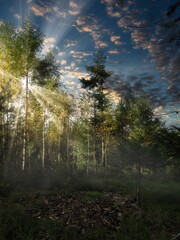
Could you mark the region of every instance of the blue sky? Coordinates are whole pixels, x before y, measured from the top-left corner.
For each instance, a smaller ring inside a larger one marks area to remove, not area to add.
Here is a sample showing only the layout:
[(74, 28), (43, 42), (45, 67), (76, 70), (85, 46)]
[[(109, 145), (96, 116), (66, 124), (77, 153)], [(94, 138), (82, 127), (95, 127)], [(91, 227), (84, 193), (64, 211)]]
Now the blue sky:
[[(150, 100), (157, 111), (170, 112), (175, 110), (179, 111), (180, 89), (180, 73), (179, 69), (180, 63), (180, 42), (178, 21), (176, 22), (180, 14), (180, 2), (177, 0), (125, 0), (124, 6), (119, 6), (116, 0), (10, 0), (0, 0), (0, 21), (11, 21), (18, 25), (22, 20), (30, 16), (35, 24), (40, 27), (45, 36), (44, 47), (43, 51), (54, 50), (57, 55), (57, 60), (61, 66), (61, 80), (69, 90), (78, 93), (82, 91), (78, 79), (86, 75), (85, 66), (91, 64), (93, 55), (100, 47), (107, 56), (107, 68), (113, 71), (113, 76), (106, 82), (106, 87), (115, 99), (119, 97), (122, 91), (126, 91), (130, 88), (137, 94), (145, 94)], [(178, 124), (178, 114), (172, 114), (170, 115), (164, 115), (167, 121)], [(174, 6), (176, 6), (175, 11), (168, 15), (168, 11)]]

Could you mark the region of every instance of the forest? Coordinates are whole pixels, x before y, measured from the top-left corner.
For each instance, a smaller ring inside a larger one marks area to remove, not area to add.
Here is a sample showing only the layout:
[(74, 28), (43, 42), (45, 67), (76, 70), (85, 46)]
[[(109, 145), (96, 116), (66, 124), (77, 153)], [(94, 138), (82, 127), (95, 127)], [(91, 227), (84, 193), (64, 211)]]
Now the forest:
[(44, 34), (29, 20), (23, 21), (19, 29), (9, 22), (1, 23), (0, 28), (0, 172), (0, 239), (4, 240), (25, 239), (100, 239), (153, 240), (180, 239), (179, 223), (180, 217), (180, 208), (179, 204), (180, 194), (180, 151), (179, 147), (180, 127), (173, 125), (167, 125), (163, 120), (162, 115), (154, 112), (152, 103), (143, 95), (137, 95), (130, 89), (122, 89), (118, 102), (113, 100), (110, 93), (106, 88), (106, 84), (113, 72), (106, 69), (106, 57), (101, 49), (94, 54), (93, 61), (85, 67), (89, 77), (76, 79), (84, 90), (78, 97), (65, 89), (61, 80), (61, 69), (54, 52), (43, 53)]

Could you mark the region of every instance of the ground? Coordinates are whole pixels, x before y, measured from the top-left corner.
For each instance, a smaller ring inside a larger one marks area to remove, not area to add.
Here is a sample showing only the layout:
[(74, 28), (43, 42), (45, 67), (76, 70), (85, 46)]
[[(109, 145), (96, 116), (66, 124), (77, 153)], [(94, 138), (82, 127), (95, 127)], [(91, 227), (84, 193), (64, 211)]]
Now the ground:
[(7, 186), (0, 188), (1, 192), (0, 203), (0, 239), (3, 240), (33, 240), (75, 240), (79, 239), (106, 240), (161, 240), (180, 239), (180, 230), (179, 226), (180, 218), (180, 208), (179, 203), (180, 191), (180, 184), (173, 182), (163, 182), (144, 180), (142, 186), (142, 201), (141, 206), (137, 206), (136, 199), (133, 195), (124, 192), (124, 185), (122, 189), (123, 180), (116, 191), (103, 191), (96, 186), (96, 190), (88, 190), (84, 191), (75, 189), (66, 191), (63, 189), (51, 189), (46, 190), (42, 189), (21, 189), (7, 190)]

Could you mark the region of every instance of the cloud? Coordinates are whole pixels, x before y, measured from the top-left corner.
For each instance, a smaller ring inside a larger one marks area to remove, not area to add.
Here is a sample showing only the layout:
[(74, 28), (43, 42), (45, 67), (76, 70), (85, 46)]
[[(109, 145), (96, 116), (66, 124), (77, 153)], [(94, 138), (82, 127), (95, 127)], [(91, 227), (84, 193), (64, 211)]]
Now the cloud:
[(101, 4), (102, 3), (109, 5), (110, 5), (114, 4), (114, 0), (101, 0)]
[[(71, 62), (70, 65), (66, 66), (63, 66), (63, 73), (67, 73), (69, 71), (73, 71), (71, 70), (76, 71), (80, 68), (76, 67), (76, 63), (75, 62)], [(66, 63), (64, 65), (68, 62), (66, 60)]]
[(86, 23), (84, 19), (82, 18), (78, 18), (76, 21), (76, 22), (78, 26), (82, 25)]
[(116, 45), (122, 45), (123, 43), (124, 42), (120, 41), (119, 42), (120, 36), (116, 35), (112, 35), (110, 39), (111, 41), (112, 42)]
[(73, 40), (66, 40), (65, 44), (64, 45), (65, 48), (71, 48), (76, 46), (77, 45), (77, 41)]
[(43, 50), (45, 53), (50, 51), (56, 47), (56, 39), (52, 37), (47, 37), (44, 39)]
[(60, 57), (64, 56), (66, 53), (67, 52), (59, 52), (58, 55)]
[[(168, 90), (164, 93), (167, 97), (166, 103), (171, 101), (176, 102), (178, 101), (180, 89), (179, 81), (180, 77), (180, 73), (179, 69), (180, 63), (180, 51), (178, 48), (179, 41), (173, 39), (172, 35), (176, 39), (178, 32), (178, 24), (172, 24), (169, 28), (165, 26), (172, 21), (175, 16), (171, 16), (171, 18), (163, 22), (163, 20), (157, 24), (151, 24), (155, 21), (157, 21), (157, 16), (159, 16), (159, 7), (153, 8), (157, 3), (155, 2), (150, 6), (147, 2), (143, 2), (143, 6), (138, 8), (134, 1), (128, 1), (126, 5), (120, 10), (121, 16), (117, 17), (117, 23), (118, 27), (122, 30), (131, 34), (131, 38), (133, 45), (134, 49), (143, 49), (149, 52), (149, 56), (148, 60), (154, 63), (158, 72), (159, 72), (161, 79), (164, 83), (168, 85)], [(144, 81), (148, 84), (155, 84), (155, 79), (151, 75), (147, 76), (141, 76), (138, 82), (134, 83), (135, 90), (139, 89), (143, 86), (139, 83)], [(114, 7), (112, 1), (101, 1), (106, 4), (106, 9), (109, 16), (113, 17), (112, 13), (116, 11), (116, 7)], [(164, 98), (158, 98), (159, 88), (151, 88), (151, 95), (149, 95), (150, 98), (155, 100), (160, 103)], [(115, 39), (115, 38), (111, 38), (111, 42), (118, 45), (122, 44), (119, 38)], [(150, 16), (152, 9), (154, 9), (154, 15), (155, 17), (150, 20), (144, 16)], [(164, 11), (167, 11), (166, 7), (164, 7)]]
[(44, 40), (44, 42), (45, 44), (54, 43), (56, 42), (56, 39), (52, 37), (46, 37)]
[(78, 15), (79, 13), (79, 11), (77, 10), (70, 10), (67, 12), (71, 15)]
[(120, 36), (116, 35), (112, 35), (114, 36), (111, 36), (111, 42), (116, 42), (119, 38), (120, 40)]
[(118, 103), (119, 102), (121, 98), (117, 91), (113, 90), (111, 90), (109, 94), (109, 97), (116, 103)]
[(71, 0), (69, 4), (70, 7), (74, 9), (79, 9), (80, 5), (78, 4), (77, 3), (77, 2)]
[(76, 85), (75, 81), (66, 81), (65, 83), (68, 85)]
[(101, 48), (109, 46), (107, 45), (109, 44), (103, 41), (97, 41), (96, 44), (96, 48)]
[(125, 44), (121, 41), (115, 41), (114, 44), (120, 46), (118, 45), (122, 45)]
[(52, 11), (51, 8), (46, 7), (48, 6), (40, 6), (36, 4), (33, 4), (31, 7), (32, 12), (37, 16), (41, 16), (41, 17), (48, 13)]
[(71, 0), (69, 4), (69, 5), (71, 9), (69, 10), (69, 14), (72, 15), (78, 15), (80, 13), (83, 6), (83, 2), (80, 3), (79, 1), (77, 4), (77, 1), (73, 1)]
[(163, 109), (164, 111), (164, 106), (162, 105), (160, 106), (159, 106), (155, 108), (154, 109), (153, 111), (155, 114), (161, 112)]
[(120, 53), (119, 50), (115, 49), (113, 50), (109, 50), (108, 53), (110, 54), (114, 54), (112, 55), (116, 54), (119, 54)]
[(117, 24), (119, 27), (124, 29), (125, 30), (132, 31), (136, 29), (137, 28), (139, 28), (140, 30), (141, 26), (143, 30), (143, 26), (150, 24), (147, 21), (143, 20), (138, 20), (133, 16), (135, 15), (128, 15), (123, 17), (122, 18), (121, 16), (117, 22)]
[(101, 2), (103, 5), (104, 3), (106, 7), (106, 11), (109, 16), (114, 18), (118, 18), (121, 17), (122, 7), (121, 8), (119, 4), (117, 4), (117, 1), (113, 0), (102, 0)]
[(61, 60), (61, 65), (66, 65), (67, 63), (67, 61), (65, 60)]
[(116, 74), (114, 74), (108, 78), (104, 85), (105, 88), (109, 90), (109, 91), (115, 93), (113, 94), (119, 97), (126, 94), (127, 92), (131, 91), (132, 88), (131, 87), (129, 83), (123, 80), (124, 76), (122, 75)]
[(65, 72), (71, 70), (72, 69), (71, 66), (65, 66), (64, 68)]
[[(48, 22), (52, 21), (52, 15), (59, 18), (67, 18), (71, 16), (76, 16), (80, 14), (85, 4), (83, 0), (79, 0), (78, 2), (74, 0), (66, 1), (52, 1), (48, 2), (39, 0), (35, 3), (32, 3), (32, 1), (28, 2), (31, 3), (31, 9), (33, 13), (37, 16), (45, 18)], [(49, 16), (51, 13), (51, 19), (50, 16)]]
[(112, 17), (116, 17), (117, 18), (121, 16), (120, 9), (119, 11), (115, 11), (113, 7), (111, 6), (107, 6), (107, 14)]
[(73, 79), (77, 81), (79, 78), (87, 78), (90, 76), (88, 74), (84, 72), (75, 71), (71, 71), (67, 70), (69, 71), (64, 72), (62, 77), (60, 78), (63, 79), (67, 79), (65, 80), (69, 79)]
[(93, 31), (90, 26), (86, 25), (84, 25), (80, 28), (79, 32), (90, 32), (91, 33)]
[(23, 18), (22, 17), (20, 14), (16, 13), (15, 12), (14, 17), (19, 20)]
[[(135, 75), (132, 74), (127, 77), (127, 80), (123, 74), (119, 74), (115, 73), (107, 79), (106, 83), (105, 84), (105, 88), (110, 91), (109, 92), (113, 91), (115, 95), (121, 98), (125, 96), (130, 94), (131, 95), (140, 96), (142, 95), (147, 97), (150, 101), (153, 107), (157, 104), (162, 104), (160, 105), (166, 104), (168, 99), (167, 98), (163, 99), (165, 95), (162, 95), (162, 91), (161, 86), (163, 85), (158, 85), (153, 75), (149, 75), (146, 73)], [(142, 77), (147, 77), (147, 80), (151, 78), (152, 84), (149, 88), (149, 86), (148, 82), (143, 79), (142, 81)], [(153, 82), (152, 78), (153, 79), (155, 80)]]
[(74, 62), (71, 62), (71, 68), (74, 68), (76, 65)]
[(93, 40), (96, 48), (106, 47), (109, 45), (103, 39), (105, 35), (109, 35), (110, 33), (110, 31), (106, 28), (100, 24), (96, 18), (91, 16), (86, 16), (84, 17), (79, 17), (77, 20), (75, 25), (74, 26), (78, 32), (83, 33), (89, 33)]
[(66, 18), (68, 14), (68, 12), (66, 11), (64, 11), (57, 6), (53, 6), (52, 9), (54, 13), (55, 13), (57, 17), (64, 18)]
[(148, 41), (149, 35), (147, 31), (139, 30), (140, 29), (135, 29), (131, 34), (132, 42), (133, 40), (134, 46), (135, 48), (139, 48), (148, 49), (149, 43)]
[(77, 59), (81, 59), (92, 55), (92, 53), (82, 52), (71, 50), (70, 53), (71, 54), (73, 58)]

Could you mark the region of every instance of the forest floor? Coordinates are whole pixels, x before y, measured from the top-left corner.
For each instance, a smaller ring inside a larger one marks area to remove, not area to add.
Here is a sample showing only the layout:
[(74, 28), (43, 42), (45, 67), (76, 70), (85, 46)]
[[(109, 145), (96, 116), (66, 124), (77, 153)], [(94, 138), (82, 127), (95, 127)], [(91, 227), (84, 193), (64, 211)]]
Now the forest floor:
[(180, 211), (179, 200), (180, 194), (177, 190), (179, 189), (179, 184), (169, 185), (165, 183), (156, 183), (156, 189), (151, 182), (146, 182), (146, 185), (150, 190), (142, 192), (143, 202), (140, 208), (137, 204), (135, 200), (130, 194), (108, 191), (69, 191), (71, 192), (56, 190), (22, 190), (7, 192), (0, 195), (0, 240), (64, 240), (79, 240), (83, 239), (96, 240), (149, 240), (176, 240), (180, 239)]
[(141, 215), (142, 211), (134, 202), (134, 201), (125, 196), (113, 193), (85, 192), (80, 192), (72, 194), (56, 194), (45, 196), (38, 200), (42, 201), (42, 206), (26, 209), (26, 211), (35, 217), (43, 219), (50, 219), (59, 221), (67, 226), (68, 225), (81, 228), (82, 230), (86, 228), (100, 227), (104, 227), (108, 229), (115, 229), (117, 230), (121, 228), (122, 222), (124, 217), (131, 214), (136, 215)]

